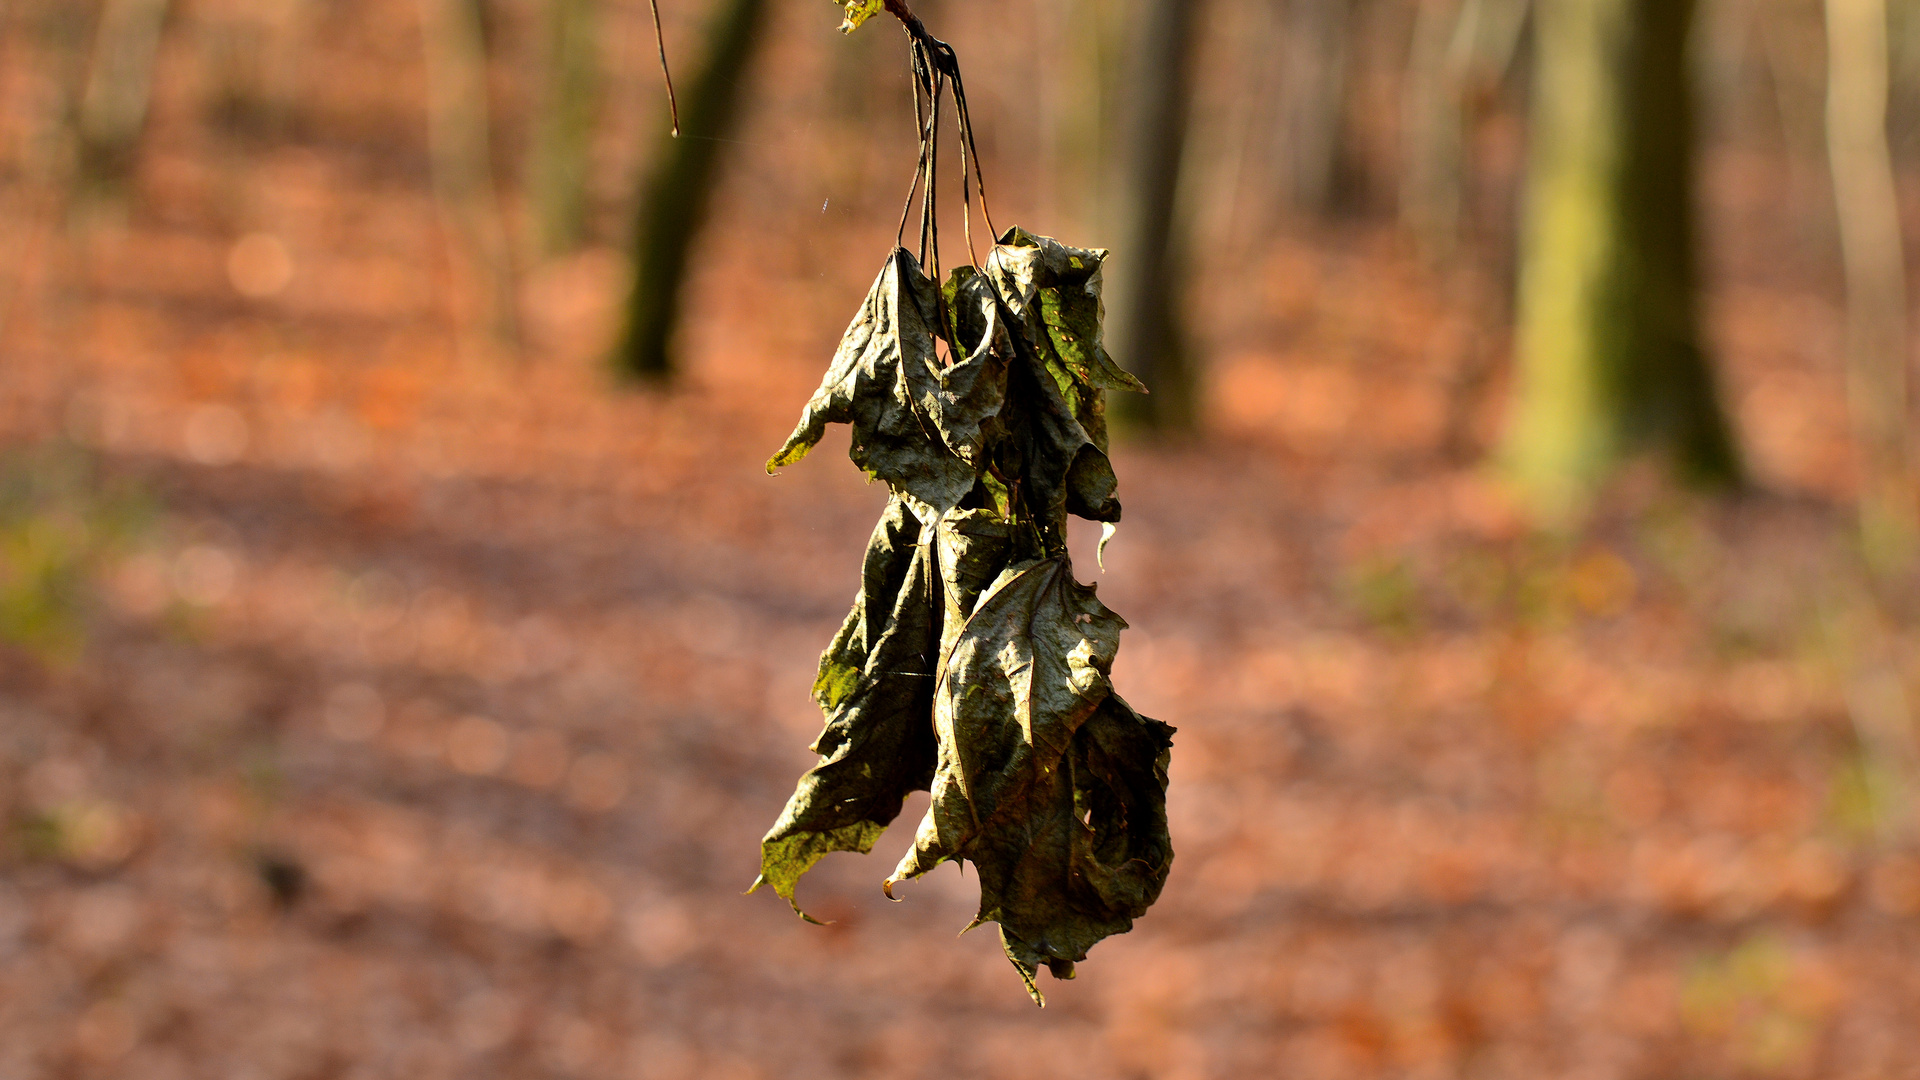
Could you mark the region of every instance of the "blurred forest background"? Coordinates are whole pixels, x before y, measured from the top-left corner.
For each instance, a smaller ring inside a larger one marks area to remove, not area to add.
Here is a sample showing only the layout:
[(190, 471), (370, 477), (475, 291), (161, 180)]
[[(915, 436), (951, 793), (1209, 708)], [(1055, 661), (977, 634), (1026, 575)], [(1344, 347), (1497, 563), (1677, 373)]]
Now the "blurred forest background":
[(967, 935), (974, 882), (945, 872), (880, 900), (905, 824), (868, 857), (831, 857), (801, 887), (823, 930), (742, 889), (819, 726), (812, 667), (856, 587), (859, 549), (883, 496), (830, 452), (771, 479), (763, 474), (890, 245), (915, 155), (904, 36), (884, 18), (845, 38), (821, 0), (664, 0), (685, 135), (670, 140), (649, 12), (639, 0), (0, 0), (0, 1077), (293, 1078), (1315, 1077), (1892, 1077), (1920, 1075), (1920, 757), (1907, 242), (1920, 222), (1920, 2), (1891, 0), (920, 0), (916, 9), (962, 58), (996, 222), (1113, 250), (1108, 311), (1116, 352), (1155, 386), (1114, 451), (1129, 515), (1108, 553), (1101, 597), (1132, 621), (1115, 672), (1131, 702), (1178, 727), (1169, 806), (1178, 859), (1160, 906), (1032, 1008), (991, 939)]

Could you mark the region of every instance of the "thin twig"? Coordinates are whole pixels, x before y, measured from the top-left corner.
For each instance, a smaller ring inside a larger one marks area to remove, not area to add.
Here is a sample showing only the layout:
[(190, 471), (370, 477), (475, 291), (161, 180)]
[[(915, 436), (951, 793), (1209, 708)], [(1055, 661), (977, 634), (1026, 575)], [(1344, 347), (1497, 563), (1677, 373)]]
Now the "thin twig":
[(668, 65), (658, 4), (658, 0), (649, 0), (659, 58), (667, 93), (672, 123), (672, 135), (677, 138), (680, 134), (680, 129), (675, 92)]
[(960, 133), (960, 143), (959, 148), (962, 184), (963, 230), (970, 264), (977, 269), (979, 265), (971, 231), (971, 206), (969, 188), (968, 155), (969, 149), (963, 90), (957, 81), (955, 87), (956, 113), (956, 125)]
[(983, 216), (993, 240), (997, 243), (998, 233), (993, 224), (985, 190), (984, 176), (977, 147), (969, 108), (966, 102), (963, 85), (959, 77), (956, 63), (953, 77), (958, 118), (961, 123), (966, 150), (973, 160), (974, 176), (979, 193)]
[[(927, 116), (920, 103), (920, 92), (927, 91), (927, 100), (933, 99), (933, 71), (927, 67), (920, 51), (920, 40), (916, 39), (908, 51), (914, 77), (914, 136), (920, 140), (920, 158), (914, 162), (914, 181), (906, 190), (906, 206), (900, 207), (900, 229), (893, 239), (895, 246), (903, 246), (906, 239), (906, 222), (914, 210), (914, 195), (922, 196), (922, 213), (925, 213), (925, 197), (920, 189), (927, 178), (927, 157), (932, 146), (927, 137)], [(927, 255), (923, 247), (920, 256), (924, 262)]]
[(937, 74), (933, 80), (933, 97), (929, 123), (930, 152), (926, 183), (923, 193), (923, 262), (929, 275), (937, 284), (940, 279), (937, 202), (938, 146), (938, 131), (941, 109), (941, 98), (946, 81)]
[[(956, 54), (950, 45), (933, 36), (903, 0), (884, 0), (884, 9), (901, 23), (912, 40), (917, 82), (936, 100), (943, 83), (950, 82), (954, 92), (956, 115), (962, 136), (963, 211), (969, 214), (967, 226), (970, 260), (973, 256), (970, 232), (970, 213), (964, 179), (968, 158), (972, 158), (972, 175), (980, 193), (982, 213), (990, 232), (997, 238), (986, 196), (984, 178)], [(928, 156), (926, 142), (923, 135), (923, 156)]]
[(895, 246), (903, 246), (904, 228), (909, 219), (915, 195), (919, 192), (924, 172), (927, 167), (928, 145), (925, 136), (926, 121), (922, 109), (920, 93), (921, 83), (921, 70), (919, 53), (917, 47), (912, 51), (912, 59), (914, 78), (913, 95), (916, 124), (916, 134), (919, 141), (919, 149), (915, 172), (903, 210)]

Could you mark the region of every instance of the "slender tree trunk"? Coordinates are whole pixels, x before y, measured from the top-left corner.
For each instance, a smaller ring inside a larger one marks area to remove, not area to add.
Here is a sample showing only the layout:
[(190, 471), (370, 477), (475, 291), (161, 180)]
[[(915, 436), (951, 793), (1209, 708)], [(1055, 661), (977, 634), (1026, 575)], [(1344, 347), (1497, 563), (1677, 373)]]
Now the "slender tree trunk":
[(1307, 214), (1323, 215), (1333, 210), (1346, 194), (1339, 190), (1346, 167), (1353, 0), (1281, 0), (1284, 6), (1283, 113), (1281, 159), (1288, 203)]
[(309, 83), (304, 46), (306, 36), (317, 13), (314, 0), (277, 0), (264, 5), (268, 25), (263, 50), (263, 93), (270, 123), (274, 130), (282, 130), (294, 115), (303, 91)]
[(308, 13), (306, 0), (252, 0), (245, 10), (202, 27), (195, 36), (200, 40), (198, 62), (206, 87), (206, 101), (223, 126), (235, 134), (272, 137), (281, 134), (298, 97), (301, 56), (298, 45)]
[(658, 380), (669, 378), (675, 369), (671, 347), (692, 244), (706, 218), (721, 152), (736, 123), (747, 68), (764, 29), (766, 0), (726, 0), (714, 25), (710, 56), (681, 101), (682, 136), (662, 147), (637, 212), (633, 252), (634, 275), (624, 332), (614, 355), (615, 367), (628, 376)]
[(1419, 0), (1408, 67), (1403, 83), (1401, 113), (1404, 154), (1399, 212), (1433, 262), (1440, 262), (1451, 256), (1459, 239), (1471, 168), (1467, 152), (1468, 136), (1509, 68), (1530, 0)]
[(1198, 15), (1198, 0), (1146, 0), (1134, 44), (1130, 133), (1124, 151), (1127, 156), (1126, 201), (1117, 285), (1116, 358), (1149, 387), (1149, 395), (1118, 394), (1111, 404), (1122, 418), (1153, 429), (1191, 428), (1195, 418), (1194, 388), (1180, 315), (1184, 277), (1177, 200), (1191, 94), (1192, 47)]
[(1399, 208), (1402, 220), (1411, 228), (1429, 259), (1438, 263), (1451, 255), (1457, 241), (1464, 167), (1463, 65), (1456, 56), (1457, 42), (1463, 35), (1473, 35), (1483, 0), (1418, 0), (1409, 61), (1403, 81), (1401, 110), (1404, 156)]
[(100, 15), (86, 84), (79, 105), (78, 122), (81, 177), (90, 184), (116, 185), (131, 171), (149, 110), (155, 62), (169, 7), (168, 0), (106, 0)]
[(1693, 0), (1539, 0), (1536, 9), (1537, 52), (1517, 339), (1518, 393), (1507, 436), (1507, 455), (1536, 510), (1550, 518), (1570, 514), (1623, 455), (1643, 447), (1662, 449), (1685, 479), (1707, 485), (1735, 483), (1739, 474), (1736, 454), (1699, 338), (1694, 257), (1692, 87), (1686, 58)]
[(1901, 566), (1911, 559), (1915, 544), (1914, 502), (1906, 427), (1909, 409), (1905, 264), (1895, 183), (1886, 134), (1889, 50), (1886, 0), (1826, 0), (1828, 50), (1827, 145), (1836, 201), (1847, 291), (1847, 354), (1849, 399), (1860, 471), (1860, 509), (1863, 540), (1869, 559), (1883, 570)]
[[(1401, 106), (1404, 159), (1399, 211), (1429, 264), (1439, 271), (1451, 305), (1482, 325), (1508, 325), (1511, 320), (1511, 240), (1504, 225), (1488, 231), (1469, 212), (1476, 178), (1470, 146), (1478, 125), (1493, 108), (1512, 66), (1531, 0), (1423, 0), (1418, 8)], [(1505, 360), (1505, 349), (1479, 335), (1466, 340), (1448, 381), (1443, 450), (1451, 460), (1465, 462), (1479, 456), (1476, 430), (1484, 390)], [(1479, 250), (1461, 250), (1470, 237)]]
[(420, 0), (428, 86), (428, 133), (433, 182), (444, 220), (480, 273), (483, 309), (472, 321), (488, 328), (499, 345), (511, 351), (518, 349), (518, 299), (511, 248), (493, 175), (486, 49), (476, 0)]
[(16, 6), (8, 10), (8, 24), (0, 30), (27, 38), (50, 70), (43, 76), (51, 92), (39, 99), (16, 104), (21, 133), (15, 182), (0, 193), (9, 196), (0, 211), (5, 216), (0, 252), (0, 339), (25, 315), (25, 322), (66, 318), (71, 301), (67, 290), (50, 287), (62, 273), (62, 249), (54, 239), (59, 224), (69, 218), (78, 186), (79, 137), (73, 122), (84, 94), (93, 13), (77, 5), (45, 4), (26, 9)]
[(1132, 19), (1125, 5), (1114, 0), (1049, 0), (1063, 5), (1057, 15), (1065, 27), (1061, 88), (1063, 163), (1068, 171), (1056, 180), (1059, 192), (1073, 192), (1072, 197), (1063, 199), (1058, 210), (1084, 233), (1093, 233), (1124, 220), (1116, 190), (1124, 168), (1118, 150), (1122, 141), (1119, 118), (1123, 110), (1122, 71)]
[(587, 181), (598, 96), (597, 9), (595, 0), (548, 0), (544, 68), (544, 93), (538, 109), (528, 175), (539, 248), (547, 254), (562, 254), (576, 248), (585, 232)]

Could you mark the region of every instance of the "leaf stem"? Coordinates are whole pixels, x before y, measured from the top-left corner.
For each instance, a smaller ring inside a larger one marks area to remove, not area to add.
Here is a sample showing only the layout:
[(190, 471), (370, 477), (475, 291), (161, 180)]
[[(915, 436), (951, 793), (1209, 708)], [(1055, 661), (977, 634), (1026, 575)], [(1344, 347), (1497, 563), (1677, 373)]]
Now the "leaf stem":
[(887, 12), (893, 15), (905, 26), (909, 33), (917, 37), (925, 35), (926, 31), (924, 26), (903, 0), (884, 0), (884, 7)]

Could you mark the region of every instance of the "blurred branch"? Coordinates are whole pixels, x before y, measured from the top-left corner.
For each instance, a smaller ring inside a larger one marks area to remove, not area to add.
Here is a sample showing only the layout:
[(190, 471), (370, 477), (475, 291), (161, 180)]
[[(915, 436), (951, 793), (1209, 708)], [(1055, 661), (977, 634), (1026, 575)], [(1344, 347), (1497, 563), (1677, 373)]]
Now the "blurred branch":
[(1464, 165), (1463, 64), (1457, 60), (1453, 46), (1457, 38), (1471, 37), (1483, 5), (1481, 0), (1427, 0), (1417, 3), (1409, 64), (1402, 83), (1402, 127), (1405, 156), (1399, 209), (1429, 258), (1438, 262), (1451, 254), (1457, 239)]
[(1859, 461), (1862, 541), (1868, 560), (1879, 572), (1905, 568), (1914, 557), (1916, 509), (1909, 465), (1906, 288), (1900, 216), (1886, 131), (1889, 51), (1886, 0), (1826, 0), (1828, 49), (1827, 146), (1834, 187), (1846, 281), (1848, 394)]
[[(1513, 259), (1508, 236), (1483, 246), (1475, 265), (1457, 260), (1467, 231), (1470, 193), (1476, 178), (1471, 146), (1478, 125), (1494, 111), (1501, 86), (1511, 71), (1532, 0), (1425, 0), (1417, 6), (1411, 54), (1401, 87), (1403, 159), (1399, 206), (1402, 221), (1413, 234), (1428, 265), (1443, 271), (1440, 284), (1449, 294), (1449, 303), (1478, 325), (1493, 327), (1511, 322), (1509, 290), (1496, 283)], [(1463, 463), (1479, 455), (1475, 429), (1484, 391), (1504, 362), (1504, 351), (1483, 335), (1467, 336), (1447, 384), (1443, 446), (1449, 458)]]

